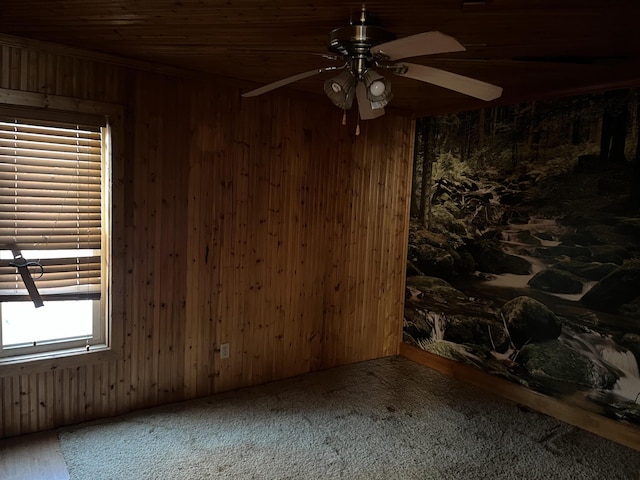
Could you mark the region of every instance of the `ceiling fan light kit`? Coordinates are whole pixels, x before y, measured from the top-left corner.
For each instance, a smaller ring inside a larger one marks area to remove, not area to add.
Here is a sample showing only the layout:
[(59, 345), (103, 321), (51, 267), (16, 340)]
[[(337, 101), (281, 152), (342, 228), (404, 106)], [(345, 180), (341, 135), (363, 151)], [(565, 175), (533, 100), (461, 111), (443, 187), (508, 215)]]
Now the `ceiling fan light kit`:
[(435, 85), (487, 101), (500, 97), (502, 93), (501, 87), (450, 72), (422, 65), (395, 61), (413, 57), (466, 50), (455, 38), (436, 31), (425, 32), (397, 39), (394, 34), (379, 26), (377, 19), (364, 8), (352, 17), (349, 25), (332, 30), (329, 34), (328, 50), (343, 58), (343, 64), (321, 68), (288, 77), (243, 94), (242, 97), (253, 97), (314, 75), (333, 70), (342, 70), (338, 75), (324, 82), (324, 91), (331, 101), (345, 112), (352, 107), (354, 96), (357, 100), (359, 119), (368, 120), (376, 118), (384, 114), (384, 108), (392, 98), (391, 82), (375, 69), (384, 69), (394, 74)]
[(350, 109), (352, 105), (355, 92), (356, 79), (350, 70), (343, 70), (340, 74), (324, 83), (324, 91), (332, 102), (338, 107), (344, 110)]
[(365, 84), (367, 98), (370, 102), (373, 109), (384, 108), (392, 98), (391, 83), (384, 77), (372, 69), (368, 69), (363, 73), (361, 81)]

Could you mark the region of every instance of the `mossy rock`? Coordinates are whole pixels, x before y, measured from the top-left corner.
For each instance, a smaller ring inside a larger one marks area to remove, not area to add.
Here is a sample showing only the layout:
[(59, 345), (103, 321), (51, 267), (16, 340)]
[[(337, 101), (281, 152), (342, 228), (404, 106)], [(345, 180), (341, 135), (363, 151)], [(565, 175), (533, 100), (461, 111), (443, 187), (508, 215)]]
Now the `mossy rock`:
[(564, 234), (561, 238), (563, 243), (567, 244), (578, 245), (592, 245), (600, 243), (588, 232), (583, 231), (581, 232), (575, 232)]
[(404, 310), (404, 321), (403, 330), (409, 334), (414, 338), (426, 337), (431, 338), (433, 325), (428, 320), (425, 313), (422, 309), (406, 306)]
[(558, 340), (550, 340), (545, 342), (528, 344), (522, 348), (516, 360), (523, 368), (530, 383), (535, 389), (551, 394), (558, 393), (562, 394), (580, 390), (585, 390), (601, 388), (610, 388), (617, 379), (605, 370), (598, 367), (586, 357)]
[(512, 341), (517, 348), (520, 348), (528, 342), (538, 342), (558, 338), (561, 332), (561, 321), (558, 316), (543, 304), (535, 299), (524, 296), (520, 296), (515, 298), (504, 304), (500, 311), (500, 315), (504, 318)]
[[(624, 223), (619, 223), (619, 219), (611, 218), (612, 225), (598, 224), (585, 227), (584, 230), (593, 236), (597, 244), (608, 245), (614, 245), (626, 247), (632, 247), (637, 241), (637, 235), (626, 233), (621, 233), (619, 229), (625, 230)], [(626, 232), (633, 228), (629, 223), (626, 228)]]
[(427, 244), (436, 247), (441, 248), (445, 248), (447, 244), (447, 239), (443, 234), (425, 229), (421, 227), (414, 226), (414, 228), (410, 239), (410, 243), (414, 243), (419, 245), (423, 244)]
[(568, 257), (572, 258), (579, 257), (590, 257), (592, 252), (586, 247), (574, 245), (561, 244), (556, 246), (540, 248), (536, 249), (536, 252), (541, 256), (551, 258), (557, 258)]
[(402, 334), (402, 342), (412, 346), (419, 347), (419, 345), (415, 338), (408, 332), (405, 329)]
[(617, 245), (594, 245), (589, 248), (592, 257), (595, 261), (605, 263), (613, 263), (621, 266), (625, 260), (631, 258), (631, 253), (624, 247)]
[(532, 234), (529, 230), (525, 230), (517, 233), (516, 237), (519, 242), (528, 245), (534, 246), (538, 246), (542, 243), (540, 239)]
[(567, 271), (554, 268), (549, 268), (539, 272), (529, 280), (528, 285), (543, 291), (555, 293), (572, 294), (581, 293), (583, 288), (583, 283), (578, 277)]
[(620, 217), (616, 226), (615, 227), (615, 231), (618, 233), (635, 237), (635, 242), (640, 242), (640, 218), (628, 217)]
[(510, 273), (520, 275), (527, 275), (531, 273), (531, 264), (526, 260), (520, 257), (503, 252), (494, 242), (486, 241), (480, 241), (469, 246), (469, 250), (473, 257), (477, 265), (478, 270), (488, 273), (497, 274)]
[(633, 260), (627, 262), (603, 278), (590, 290), (582, 297), (581, 302), (588, 307), (607, 312), (617, 313), (622, 305), (633, 302), (640, 291), (640, 260)]
[(412, 276), (406, 278), (406, 285), (414, 288), (422, 292), (427, 295), (432, 294), (430, 295), (436, 294), (442, 297), (458, 300), (467, 300), (467, 296), (463, 293), (453, 287), (447, 282), (441, 278), (429, 276)]
[(464, 250), (460, 250), (456, 251), (455, 250), (451, 252), (454, 263), (454, 269), (457, 274), (464, 274), (472, 272), (476, 270), (476, 265), (475, 261), (473, 257), (468, 251)]
[(554, 266), (555, 268), (567, 271), (577, 276), (590, 280), (600, 280), (613, 271), (618, 268), (618, 265), (611, 263), (587, 262), (583, 262), (575, 260), (571, 260), (567, 261), (563, 261), (558, 263)]
[(488, 318), (476, 316), (454, 314), (447, 316), (447, 321), (444, 335), (444, 339), (459, 344), (468, 344), (485, 347), (491, 351), (495, 345), (495, 350), (502, 351), (507, 349), (509, 345), (509, 339), (502, 323), (494, 318)]
[(409, 246), (409, 258), (418, 269), (426, 275), (431, 276), (449, 279), (454, 276), (454, 261), (453, 257), (447, 250), (425, 243), (423, 244)]

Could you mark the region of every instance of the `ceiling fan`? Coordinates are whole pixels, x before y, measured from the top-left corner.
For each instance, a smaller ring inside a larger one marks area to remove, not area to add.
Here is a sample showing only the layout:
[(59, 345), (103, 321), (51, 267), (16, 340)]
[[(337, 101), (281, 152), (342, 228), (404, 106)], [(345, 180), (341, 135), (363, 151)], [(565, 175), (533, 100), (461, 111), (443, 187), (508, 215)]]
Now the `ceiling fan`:
[[(454, 38), (437, 31), (425, 32), (397, 39), (394, 34), (379, 26), (376, 18), (363, 7), (359, 13), (351, 18), (349, 25), (332, 30), (329, 35), (328, 50), (335, 55), (322, 55), (335, 60), (343, 59), (342, 65), (319, 68), (288, 77), (245, 93), (242, 97), (254, 97), (286, 85), (324, 72), (337, 70), (341, 71), (337, 76), (324, 82), (324, 91), (334, 104), (345, 111), (351, 108), (355, 97), (358, 106), (359, 118), (366, 120), (377, 118), (384, 114), (384, 108), (392, 98), (391, 85), (390, 81), (375, 70), (388, 70), (393, 74), (432, 84), (487, 101), (500, 97), (502, 93), (501, 87), (443, 70), (423, 65), (397, 61), (407, 58), (426, 55), (464, 51), (465, 47)], [(343, 116), (343, 125), (347, 119)]]

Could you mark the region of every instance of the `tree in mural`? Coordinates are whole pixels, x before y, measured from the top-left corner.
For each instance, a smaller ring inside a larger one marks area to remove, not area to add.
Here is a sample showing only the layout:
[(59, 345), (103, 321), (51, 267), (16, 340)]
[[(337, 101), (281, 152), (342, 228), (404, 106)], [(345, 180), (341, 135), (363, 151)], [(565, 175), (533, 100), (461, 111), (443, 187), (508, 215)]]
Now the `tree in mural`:
[(631, 202), (633, 207), (640, 208), (640, 94), (636, 92), (635, 113), (634, 119), (635, 119), (636, 144), (635, 153), (633, 163), (633, 172), (631, 176)]
[(625, 152), (625, 148), (627, 128), (628, 102), (629, 91), (625, 90), (608, 92), (603, 95), (604, 105), (602, 117), (602, 128), (600, 146), (600, 159), (605, 167), (612, 163), (619, 163), (626, 162)]

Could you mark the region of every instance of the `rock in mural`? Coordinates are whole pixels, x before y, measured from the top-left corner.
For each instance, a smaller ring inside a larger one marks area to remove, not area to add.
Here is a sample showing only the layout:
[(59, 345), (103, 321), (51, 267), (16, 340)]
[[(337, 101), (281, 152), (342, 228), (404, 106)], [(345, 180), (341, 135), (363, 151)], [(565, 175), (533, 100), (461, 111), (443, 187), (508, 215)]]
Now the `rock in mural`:
[(561, 334), (561, 323), (559, 319), (552, 311), (539, 301), (525, 296), (521, 296), (515, 298), (504, 305), (499, 314), (504, 318), (512, 341), (517, 348), (521, 348), (526, 344), (531, 342), (536, 343), (544, 340), (555, 339)]

